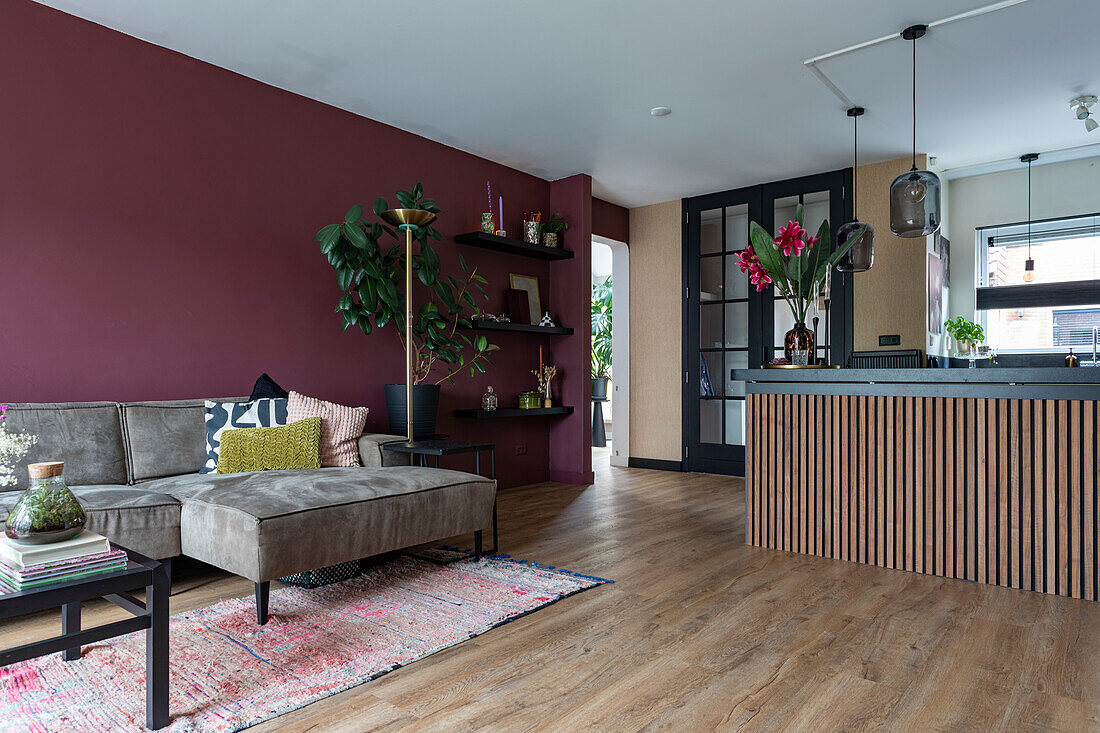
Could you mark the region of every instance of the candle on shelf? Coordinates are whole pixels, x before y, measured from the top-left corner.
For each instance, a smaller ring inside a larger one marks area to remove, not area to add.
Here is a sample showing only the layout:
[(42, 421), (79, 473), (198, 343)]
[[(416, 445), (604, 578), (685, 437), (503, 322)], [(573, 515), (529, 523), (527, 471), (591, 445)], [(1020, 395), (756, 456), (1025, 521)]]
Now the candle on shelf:
[(543, 348), (540, 344), (539, 349), (539, 369), (540, 379), (543, 369)]
[(499, 222), (499, 228), (502, 230), (507, 231), (504, 223), (503, 208), (503, 197), (500, 195), (499, 200), (498, 209), (500, 221)]

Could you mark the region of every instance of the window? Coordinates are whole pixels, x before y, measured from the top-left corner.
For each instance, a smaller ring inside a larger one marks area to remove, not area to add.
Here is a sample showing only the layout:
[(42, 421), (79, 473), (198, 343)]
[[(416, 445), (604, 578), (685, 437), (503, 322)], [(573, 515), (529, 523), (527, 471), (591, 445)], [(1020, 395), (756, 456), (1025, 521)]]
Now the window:
[(1029, 272), (1025, 265), (1029, 255), (1027, 223), (977, 229), (977, 319), (985, 328), (988, 342), (1000, 353), (1064, 352), (1071, 347), (1092, 347), (1095, 329), (1100, 329), (1100, 214), (1031, 223), (1030, 255), (1035, 268)]

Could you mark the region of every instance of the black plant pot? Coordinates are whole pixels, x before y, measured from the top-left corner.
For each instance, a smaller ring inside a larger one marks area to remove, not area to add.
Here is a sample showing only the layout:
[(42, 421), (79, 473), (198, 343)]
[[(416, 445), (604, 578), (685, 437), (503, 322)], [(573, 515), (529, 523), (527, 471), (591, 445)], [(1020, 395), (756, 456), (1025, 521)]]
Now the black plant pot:
[(600, 378), (592, 377), (591, 380), (592, 384), (591, 388), (592, 392), (591, 396), (593, 400), (606, 400), (607, 394), (607, 385), (609, 380), (606, 378)]
[[(440, 390), (440, 385), (413, 385), (413, 437), (417, 440), (432, 438), (436, 433), (436, 427)], [(385, 391), (390, 433), (397, 435), (407, 435), (406, 398), (406, 389), (404, 384), (386, 384)]]

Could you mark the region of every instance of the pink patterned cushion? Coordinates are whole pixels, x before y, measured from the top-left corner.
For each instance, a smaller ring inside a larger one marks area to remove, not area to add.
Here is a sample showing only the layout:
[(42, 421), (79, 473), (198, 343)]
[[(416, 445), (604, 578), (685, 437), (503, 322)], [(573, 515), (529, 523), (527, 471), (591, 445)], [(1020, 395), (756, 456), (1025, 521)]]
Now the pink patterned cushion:
[(321, 466), (355, 467), (360, 465), (358, 450), (358, 438), (362, 435), (369, 408), (364, 407), (352, 408), (310, 397), (291, 391), (288, 400), (288, 423), (312, 417), (322, 417), (322, 423), (320, 441)]

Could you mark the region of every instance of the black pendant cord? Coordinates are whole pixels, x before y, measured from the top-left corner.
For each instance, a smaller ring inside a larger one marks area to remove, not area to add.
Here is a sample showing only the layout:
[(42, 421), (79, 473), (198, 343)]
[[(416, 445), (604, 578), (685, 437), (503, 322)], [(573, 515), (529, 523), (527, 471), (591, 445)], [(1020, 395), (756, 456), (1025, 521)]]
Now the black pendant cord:
[(1031, 225), (1032, 217), (1031, 194), (1031, 174), (1032, 162), (1030, 159), (1028, 162), (1028, 260), (1031, 260)]
[(916, 131), (917, 109), (916, 76), (916, 37), (912, 41), (912, 107), (913, 113), (912, 136), (912, 145), (913, 153), (912, 166), (911, 171), (917, 171), (916, 160)]
[(858, 188), (857, 184), (858, 166), (858, 114), (853, 119), (854, 123), (853, 162), (853, 221), (858, 221), (857, 207), (858, 205)]

